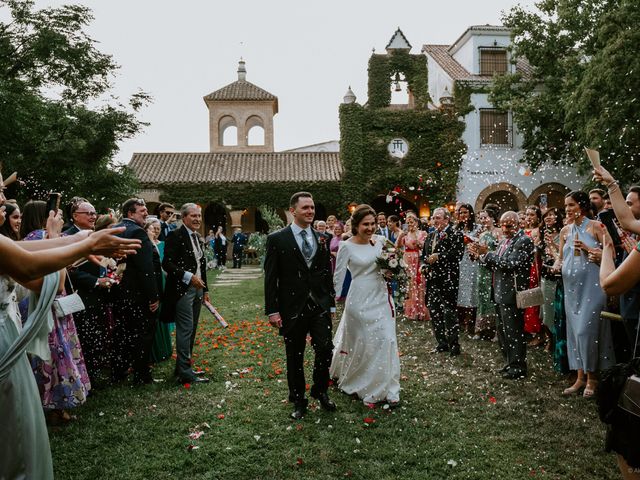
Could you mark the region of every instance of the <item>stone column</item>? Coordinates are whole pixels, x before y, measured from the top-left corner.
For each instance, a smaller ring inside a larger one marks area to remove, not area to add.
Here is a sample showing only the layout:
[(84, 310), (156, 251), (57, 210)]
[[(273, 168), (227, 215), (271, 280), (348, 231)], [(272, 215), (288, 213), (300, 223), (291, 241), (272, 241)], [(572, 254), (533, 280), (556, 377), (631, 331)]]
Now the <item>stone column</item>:
[(232, 226), (232, 228), (241, 228), (242, 226), (242, 215), (244, 210), (243, 209), (237, 210), (230, 210), (229, 214), (231, 218)]

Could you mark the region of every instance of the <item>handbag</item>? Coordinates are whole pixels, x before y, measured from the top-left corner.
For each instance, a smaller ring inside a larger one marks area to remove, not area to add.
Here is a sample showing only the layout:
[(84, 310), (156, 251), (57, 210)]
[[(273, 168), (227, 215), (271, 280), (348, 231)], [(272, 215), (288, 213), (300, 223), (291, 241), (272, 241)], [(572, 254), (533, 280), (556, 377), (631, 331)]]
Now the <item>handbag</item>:
[[(54, 310), (57, 317), (62, 317), (85, 310), (85, 306), (79, 294), (75, 290), (72, 294), (57, 298), (53, 303)], [(72, 292), (74, 289), (69, 277), (67, 276)]]
[(517, 308), (521, 309), (525, 309), (531, 307), (542, 305), (544, 302), (544, 298), (543, 293), (541, 287), (535, 287), (530, 289), (519, 291), (517, 289), (516, 275), (514, 272), (514, 285), (516, 296), (516, 304)]

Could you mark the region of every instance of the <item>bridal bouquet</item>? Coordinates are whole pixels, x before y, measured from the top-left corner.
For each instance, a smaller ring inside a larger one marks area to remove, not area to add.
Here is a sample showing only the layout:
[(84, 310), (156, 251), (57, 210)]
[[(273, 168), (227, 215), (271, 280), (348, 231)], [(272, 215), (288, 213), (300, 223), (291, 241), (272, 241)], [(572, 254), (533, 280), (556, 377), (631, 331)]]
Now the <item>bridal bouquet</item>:
[(380, 267), (380, 272), (384, 277), (390, 292), (393, 296), (396, 302), (401, 302), (407, 290), (408, 279), (406, 271), (406, 262), (404, 261), (402, 252), (396, 248), (394, 244), (388, 240), (386, 240), (380, 256), (376, 260), (376, 264)]

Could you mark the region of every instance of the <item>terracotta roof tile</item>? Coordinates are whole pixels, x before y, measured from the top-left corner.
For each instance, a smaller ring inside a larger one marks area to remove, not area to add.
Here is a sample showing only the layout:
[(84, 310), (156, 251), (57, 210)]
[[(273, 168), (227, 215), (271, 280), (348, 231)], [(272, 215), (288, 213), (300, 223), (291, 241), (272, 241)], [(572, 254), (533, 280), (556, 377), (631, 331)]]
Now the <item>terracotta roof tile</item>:
[(230, 84), (205, 96), (204, 100), (246, 101), (277, 101), (277, 97), (263, 89), (245, 80), (238, 80)]
[[(434, 59), (442, 68), (453, 81), (470, 81), (484, 83), (491, 83), (492, 77), (473, 74), (467, 71), (453, 56), (449, 54), (449, 45), (424, 45), (422, 51), (426, 53)], [(532, 72), (531, 66), (525, 58), (518, 58), (516, 65), (516, 71), (522, 73), (525, 77), (529, 77)]]
[(296, 182), (339, 182), (342, 175), (342, 166), (339, 152), (284, 152), (262, 153), (207, 153), (134, 153), (129, 166), (133, 169), (142, 185), (229, 183), (263, 183), (291, 181)]

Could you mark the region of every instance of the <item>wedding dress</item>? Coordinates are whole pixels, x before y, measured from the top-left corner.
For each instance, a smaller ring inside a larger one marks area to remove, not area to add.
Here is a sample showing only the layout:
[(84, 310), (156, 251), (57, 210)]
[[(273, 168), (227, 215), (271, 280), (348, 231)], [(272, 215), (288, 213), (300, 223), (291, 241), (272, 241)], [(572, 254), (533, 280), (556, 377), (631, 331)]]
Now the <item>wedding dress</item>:
[(366, 403), (374, 403), (383, 401), (398, 402), (400, 389), (400, 365), (396, 334), (395, 309), (385, 281), (376, 262), (376, 258), (380, 256), (385, 240), (382, 236), (374, 235), (371, 244), (358, 244), (348, 240), (341, 244), (338, 252), (334, 277), (336, 291), (340, 292), (348, 268), (352, 275), (351, 285), (345, 301), (345, 308), (334, 339), (335, 347), (330, 372), (332, 378), (336, 378), (340, 389), (348, 394), (356, 394)]

